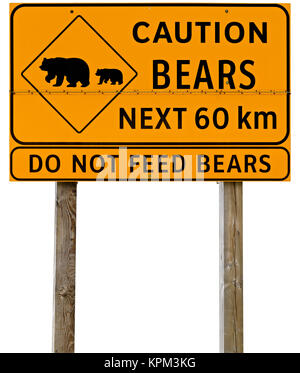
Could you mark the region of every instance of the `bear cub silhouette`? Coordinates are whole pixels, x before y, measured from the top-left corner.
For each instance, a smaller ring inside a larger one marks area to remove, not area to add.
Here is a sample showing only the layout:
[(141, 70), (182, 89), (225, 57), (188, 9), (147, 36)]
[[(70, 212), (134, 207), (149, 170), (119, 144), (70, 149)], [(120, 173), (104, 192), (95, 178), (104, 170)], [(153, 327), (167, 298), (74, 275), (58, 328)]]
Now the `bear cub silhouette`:
[(119, 85), (123, 83), (123, 75), (121, 71), (117, 69), (111, 69), (105, 68), (103, 69), (98, 69), (96, 72), (96, 76), (99, 76), (100, 78), (99, 83), (97, 84), (107, 83), (109, 79), (110, 80), (112, 85), (115, 85), (117, 82)]
[(44, 58), (40, 69), (48, 72), (48, 73), (45, 79), (49, 84), (56, 76), (56, 82), (53, 86), (57, 87), (61, 86), (63, 82), (65, 77), (69, 84), (66, 86), (71, 87), (76, 87), (78, 82), (80, 82), (82, 87), (85, 87), (89, 85), (89, 77), (90, 73), (89, 71), (89, 67), (85, 61), (79, 58), (65, 58), (57, 57), (55, 58)]

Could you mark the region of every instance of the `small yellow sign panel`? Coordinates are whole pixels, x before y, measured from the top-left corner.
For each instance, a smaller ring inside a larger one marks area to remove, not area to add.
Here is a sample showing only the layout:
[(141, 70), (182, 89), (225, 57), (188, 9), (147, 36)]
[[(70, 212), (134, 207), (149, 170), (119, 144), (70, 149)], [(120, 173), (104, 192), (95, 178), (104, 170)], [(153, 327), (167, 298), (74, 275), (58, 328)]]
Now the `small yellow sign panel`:
[(11, 4), (11, 83), (10, 180), (214, 180), (290, 180), (290, 27), (289, 4), (110, 4)]

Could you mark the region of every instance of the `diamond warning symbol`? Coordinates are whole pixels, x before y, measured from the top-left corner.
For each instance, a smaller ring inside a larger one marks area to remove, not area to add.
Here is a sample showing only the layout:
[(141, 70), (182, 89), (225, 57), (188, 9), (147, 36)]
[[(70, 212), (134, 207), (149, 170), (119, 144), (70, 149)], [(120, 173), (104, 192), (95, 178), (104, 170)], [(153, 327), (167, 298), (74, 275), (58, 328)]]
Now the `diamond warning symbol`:
[[(87, 22), (83, 17), (79, 15), (61, 31), (29, 65), (22, 71), (21, 75), (39, 94), (76, 132), (80, 133), (90, 125), (121, 93), (134, 79), (138, 75), (135, 70), (100, 33)], [(74, 39), (74, 35), (81, 36)]]

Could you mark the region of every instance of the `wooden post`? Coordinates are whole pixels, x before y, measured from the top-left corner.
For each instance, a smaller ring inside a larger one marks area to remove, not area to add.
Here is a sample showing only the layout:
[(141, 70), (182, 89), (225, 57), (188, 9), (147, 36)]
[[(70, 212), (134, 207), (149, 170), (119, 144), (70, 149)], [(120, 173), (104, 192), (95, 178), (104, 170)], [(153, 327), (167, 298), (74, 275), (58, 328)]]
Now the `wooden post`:
[(242, 182), (221, 182), (220, 185), (220, 352), (231, 353), (243, 353), (243, 239)]
[(75, 317), (75, 271), (76, 249), (76, 206), (77, 182), (56, 182), (56, 205), (55, 228), (56, 232), (55, 245), (55, 268), (54, 291), (54, 312), (53, 335), (53, 351), (56, 353), (74, 353)]

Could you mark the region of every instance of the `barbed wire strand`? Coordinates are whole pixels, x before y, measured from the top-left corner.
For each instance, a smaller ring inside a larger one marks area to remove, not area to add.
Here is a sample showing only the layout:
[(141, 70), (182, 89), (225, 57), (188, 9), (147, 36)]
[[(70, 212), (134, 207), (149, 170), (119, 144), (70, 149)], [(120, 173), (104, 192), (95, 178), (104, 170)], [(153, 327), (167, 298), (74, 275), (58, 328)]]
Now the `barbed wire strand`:
[(91, 94), (102, 95), (113, 95), (117, 94), (122, 93), (122, 95), (256, 95), (288, 95), (292, 93), (286, 90), (272, 90), (254, 90), (248, 91), (234, 90), (230, 91), (220, 90), (201, 90), (197, 91), (185, 90), (175, 90), (159, 91), (151, 90), (147, 91), (139, 90), (118, 91), (120, 90), (110, 91), (99, 90), (93, 91), (89, 91), (79, 90), (75, 91), (67, 90), (58, 91), (44, 90), (37, 91), (33, 90), (17, 91), (9, 91), (14, 95), (32, 95), (36, 94), (51, 95), (87, 95)]

